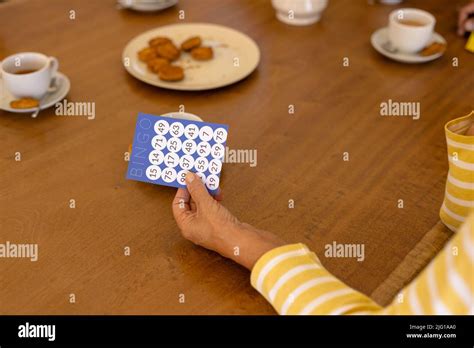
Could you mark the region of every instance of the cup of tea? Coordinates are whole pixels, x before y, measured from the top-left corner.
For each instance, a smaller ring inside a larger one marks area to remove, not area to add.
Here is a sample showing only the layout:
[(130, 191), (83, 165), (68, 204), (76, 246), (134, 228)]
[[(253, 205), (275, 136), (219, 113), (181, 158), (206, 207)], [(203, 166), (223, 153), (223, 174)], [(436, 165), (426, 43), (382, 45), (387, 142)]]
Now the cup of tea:
[(29, 97), (37, 99), (41, 99), (47, 92), (52, 78), (56, 75), (59, 65), (58, 60), (54, 57), (49, 57), (43, 54), (32, 52), (25, 52), (12, 55), (4, 59), (0, 64), (0, 74), (4, 82), (5, 87), (14, 97), (18, 98)]
[(435, 17), (429, 13), (420, 9), (410, 8), (403, 9), (397, 9), (389, 14), (388, 36), (393, 47), (404, 53), (414, 53), (423, 49), (431, 41), (436, 21)]
[(317, 22), (320, 20), (322, 13), (327, 6), (328, 0), (272, 0), (272, 5), (276, 11), (276, 15), (279, 20), (287, 24), (294, 25), (309, 25)]

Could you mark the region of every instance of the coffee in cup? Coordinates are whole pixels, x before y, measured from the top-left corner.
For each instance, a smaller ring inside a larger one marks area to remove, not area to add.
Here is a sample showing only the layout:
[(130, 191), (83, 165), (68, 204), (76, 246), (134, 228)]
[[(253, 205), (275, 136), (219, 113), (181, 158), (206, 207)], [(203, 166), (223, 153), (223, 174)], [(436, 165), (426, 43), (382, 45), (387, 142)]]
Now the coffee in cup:
[(48, 57), (40, 53), (30, 52), (25, 52), (12, 55), (4, 59), (0, 65), (0, 73), (4, 83), (5, 87), (14, 97), (19, 98), (29, 97), (37, 99), (41, 99), (47, 92), (52, 78), (56, 75), (58, 68), (58, 60), (53, 57)]
[(393, 47), (404, 53), (415, 53), (423, 49), (432, 39), (434, 28), (436, 21), (433, 15), (425, 11), (412, 8), (407, 8), (405, 9), (398, 9), (392, 12), (389, 16), (389, 26), (388, 33), (389, 39)]

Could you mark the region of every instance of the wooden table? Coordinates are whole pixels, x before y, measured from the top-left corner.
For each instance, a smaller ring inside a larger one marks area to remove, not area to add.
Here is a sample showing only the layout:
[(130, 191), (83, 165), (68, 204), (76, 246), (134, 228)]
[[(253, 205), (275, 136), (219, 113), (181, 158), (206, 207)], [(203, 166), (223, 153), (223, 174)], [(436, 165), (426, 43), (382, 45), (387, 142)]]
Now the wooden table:
[[(463, 49), (465, 40), (455, 36), (456, 8), (463, 1), (405, 1), (405, 6), (424, 8), (437, 16), (436, 30), (450, 42), (443, 58), (425, 65), (403, 65), (384, 58), (371, 47), (369, 40), (372, 31), (384, 25), (392, 6), (370, 5), (366, 1), (332, 0), (320, 23), (306, 27), (290, 27), (276, 20), (269, 0), (201, 0), (199, 6), (192, 0), (180, 0), (179, 5), (160, 13), (144, 14), (116, 9), (114, 0), (36, 1), (16, 0), (0, 4), (0, 58), (21, 51), (37, 51), (58, 57), (61, 71), (69, 76), (72, 86), (68, 101), (96, 103), (96, 118), (54, 116), (54, 108), (41, 112), (38, 119), (0, 112), (0, 243), (39, 243), (39, 260), (0, 259), (0, 314), (270, 314), (275, 312), (249, 284), (249, 272), (216, 254), (197, 247), (181, 237), (169, 209), (176, 190), (125, 180), (127, 164), (123, 156), (132, 140), (138, 111), (156, 114), (179, 110), (179, 105), (209, 121), (230, 124), (229, 146), (233, 149), (257, 149), (259, 165), (225, 164), (222, 182), (226, 206), (242, 221), (276, 233), (291, 242), (303, 242), (319, 254), (328, 268), (348, 284), (370, 295), (391, 273), (438, 220), (438, 211), (443, 195), (447, 163), (443, 128), (444, 122), (473, 110), (473, 56)], [(121, 65), (121, 52), (127, 42), (139, 33), (155, 27), (178, 22), (178, 10), (185, 10), (185, 22), (208, 22), (228, 25), (252, 36), (260, 46), (262, 59), (257, 71), (239, 84), (212, 91), (196, 93), (167, 91), (149, 86), (131, 77)], [(388, 100), (421, 102), (421, 118), (380, 117), (380, 103)], [(365, 260), (323, 257), (326, 243), (365, 243)], [(459, 67), (452, 67), (453, 56), (459, 58)], [(343, 67), (344, 56), (349, 58), (350, 67)], [(130, 257), (123, 254), (125, 246), (131, 249)], [(343, 162), (343, 153), (348, 151), (350, 160)], [(295, 114), (288, 114), (289, 105), (294, 105)], [(21, 152), (21, 161), (15, 161), (15, 152)], [(403, 199), (404, 209), (397, 208), (398, 200)], [(70, 200), (75, 199), (76, 207), (70, 209)], [(295, 208), (289, 209), (289, 200), (294, 200)], [(75, 19), (70, 19), (70, 10), (75, 10)], [(75, 303), (70, 303), (70, 294), (75, 294)], [(185, 302), (180, 304), (180, 294), (184, 294)]]

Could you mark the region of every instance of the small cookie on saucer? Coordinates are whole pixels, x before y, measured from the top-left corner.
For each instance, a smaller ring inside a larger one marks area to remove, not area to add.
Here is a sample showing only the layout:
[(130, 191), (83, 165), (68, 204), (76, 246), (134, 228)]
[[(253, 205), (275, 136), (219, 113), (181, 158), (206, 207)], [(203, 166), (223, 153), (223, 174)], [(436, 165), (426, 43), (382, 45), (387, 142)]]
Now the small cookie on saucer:
[(154, 73), (158, 73), (161, 68), (167, 65), (169, 65), (169, 60), (160, 57), (149, 60), (147, 63), (147, 65), (150, 71), (151, 71)]
[(182, 68), (178, 66), (169, 65), (165, 65), (159, 70), (158, 75), (161, 80), (170, 82), (183, 80), (184, 76), (184, 72)]
[(16, 109), (27, 109), (34, 108), (39, 106), (39, 102), (37, 99), (31, 98), (22, 98), (20, 99), (14, 100), (10, 102), (10, 107)]
[(184, 51), (189, 51), (200, 46), (202, 42), (201, 38), (198, 36), (194, 37), (192, 37), (188, 39), (181, 44), (181, 49)]
[(160, 57), (167, 59), (171, 61), (178, 59), (181, 53), (180, 51), (174, 44), (170, 43), (166, 43), (155, 47), (156, 51)]
[(438, 42), (435, 42), (425, 47), (419, 54), (424, 57), (433, 55), (435, 54), (444, 52), (446, 48), (446, 44)]
[(157, 36), (159, 37), (155, 37), (149, 40), (148, 43), (150, 47), (153, 47), (168, 43), (172, 43), (172, 42), (169, 38), (165, 37)]
[(198, 47), (193, 49), (192, 48), (191, 53), (192, 57), (197, 60), (209, 60), (213, 58), (213, 51), (211, 47)]

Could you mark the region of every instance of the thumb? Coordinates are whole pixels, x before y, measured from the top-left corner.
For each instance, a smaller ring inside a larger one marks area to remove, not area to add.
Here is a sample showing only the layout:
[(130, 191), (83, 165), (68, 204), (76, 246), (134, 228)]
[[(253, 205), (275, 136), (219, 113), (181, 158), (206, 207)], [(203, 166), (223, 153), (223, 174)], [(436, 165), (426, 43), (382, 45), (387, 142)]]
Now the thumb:
[(212, 203), (213, 200), (200, 178), (195, 174), (191, 172), (188, 172), (185, 179), (187, 188), (192, 198), (198, 207)]

